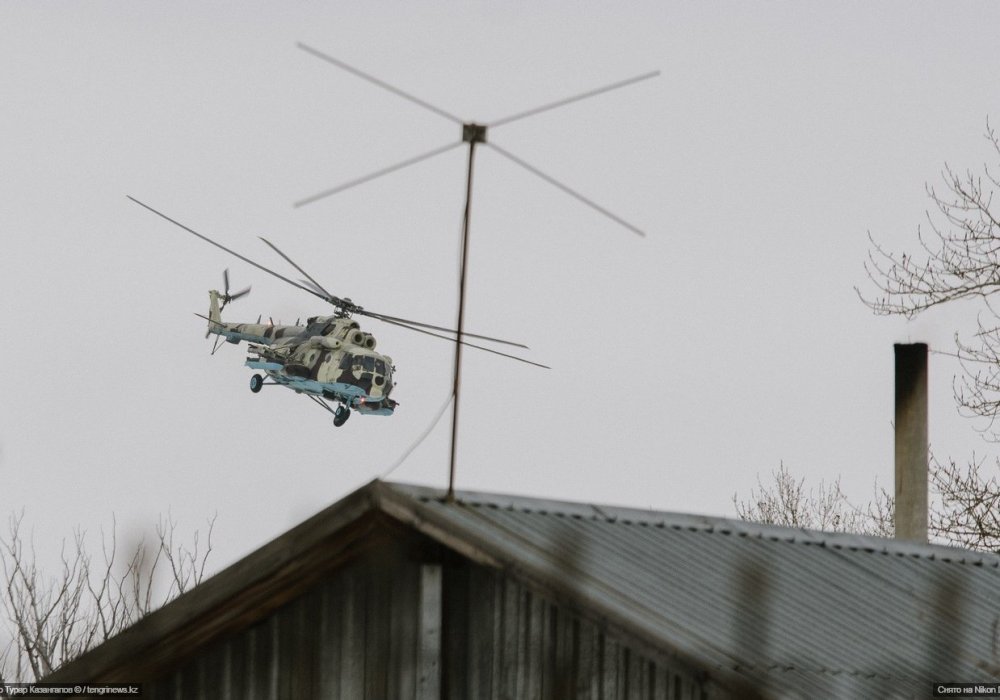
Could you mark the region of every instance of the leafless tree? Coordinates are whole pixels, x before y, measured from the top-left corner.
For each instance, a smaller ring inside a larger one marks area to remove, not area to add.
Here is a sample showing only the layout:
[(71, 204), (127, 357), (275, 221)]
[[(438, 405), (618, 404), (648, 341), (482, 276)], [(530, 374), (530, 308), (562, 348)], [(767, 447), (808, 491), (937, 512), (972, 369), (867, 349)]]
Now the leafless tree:
[[(1000, 315), (992, 296), (1000, 290), (1000, 203), (994, 205), (994, 196), (1000, 189), (996, 168), (985, 164), (980, 171), (956, 171), (946, 164), (942, 172), (943, 189), (927, 185), (927, 194), (933, 205), (926, 215), (927, 228), (918, 228), (919, 255), (897, 254), (886, 250), (871, 237), (872, 245), (865, 271), (879, 291), (872, 299), (858, 292), (864, 302), (878, 314), (909, 317), (937, 306), (961, 300), (978, 300), (977, 330), (969, 339), (955, 335), (956, 353), (963, 372), (954, 382), (955, 397), (962, 414), (986, 420), (981, 429), (989, 441), (1000, 441)], [(1000, 500), (1000, 461), (988, 468), (985, 460), (974, 456), (962, 468), (954, 461), (931, 461), (931, 488), (935, 497), (931, 507), (930, 532), (937, 540), (974, 549), (1000, 551), (1000, 523), (994, 511)], [(987, 121), (985, 136), (992, 150), (991, 157), (1000, 159), (1000, 137)]]
[[(976, 459), (975, 454), (966, 466), (959, 466), (953, 459), (943, 463), (933, 460), (931, 471), (931, 489), (935, 496), (931, 509), (929, 529), (931, 536), (940, 542), (974, 550), (1000, 552), (1000, 487), (996, 476), (985, 476), (981, 470), (986, 459)], [(1000, 461), (995, 466), (995, 472), (1000, 474)]]
[[(961, 410), (968, 415), (987, 419), (986, 431), (995, 439), (1000, 439), (1000, 430), (995, 429), (1000, 410), (1000, 315), (990, 297), (1000, 290), (1000, 213), (993, 204), (994, 196), (1000, 189), (1000, 179), (988, 165), (984, 165), (980, 174), (971, 170), (959, 173), (946, 164), (942, 170), (943, 190), (927, 185), (927, 194), (934, 207), (926, 213), (927, 228), (918, 228), (919, 255), (887, 251), (869, 234), (872, 244), (865, 270), (878, 290), (876, 296), (868, 297), (858, 291), (863, 301), (878, 314), (910, 317), (933, 307), (963, 299), (979, 299), (982, 304), (977, 318), (978, 330), (971, 339), (964, 340), (956, 334), (956, 354), (963, 368), (963, 376), (955, 382), (955, 395)], [(1000, 137), (987, 122), (986, 137), (996, 158), (1000, 158)]]
[[(841, 489), (839, 479), (830, 487), (821, 482), (816, 492), (806, 489), (804, 478), (796, 479), (782, 463), (772, 474), (773, 483), (764, 485), (758, 477), (758, 490), (752, 490), (748, 499), (742, 500), (734, 493), (733, 501), (738, 517), (743, 520), (836, 532), (848, 532), (892, 538), (894, 532), (894, 518), (893, 496), (876, 484), (874, 498), (862, 506), (852, 505)], [(942, 462), (932, 457), (930, 461), (929, 537), (934, 542), (980, 551), (1000, 552), (1000, 483), (996, 476), (986, 477), (983, 472), (984, 459), (973, 458), (967, 466), (961, 466), (953, 460)], [(995, 467), (1000, 474), (1000, 462)]]
[(758, 478), (758, 490), (751, 490), (749, 499), (741, 501), (735, 493), (733, 501), (737, 516), (742, 520), (833, 532), (850, 532), (891, 537), (893, 519), (892, 496), (876, 486), (876, 497), (862, 508), (852, 505), (841, 489), (839, 477), (830, 486), (821, 481), (817, 490), (806, 489), (804, 478), (795, 479), (782, 462), (778, 469), (772, 473), (773, 483), (766, 485)]
[(3, 589), (0, 593), (0, 607), (10, 640), (0, 650), (0, 681), (37, 681), (61, 665), (120, 632), (157, 607), (202, 581), (212, 545), (211, 540), (215, 518), (210, 519), (203, 546), (196, 531), (191, 548), (175, 543), (176, 523), (170, 517), (160, 518), (155, 530), (157, 540), (152, 546), (141, 540), (132, 548), (123, 553), (118, 543), (117, 526), (113, 518), (110, 533), (100, 532), (100, 559), (95, 560), (88, 551), (85, 532), (76, 530), (70, 542), (62, 541), (57, 571), (47, 575), (39, 565), (32, 537), (23, 533), (23, 513), (10, 518), (7, 537), (0, 537), (0, 567)]

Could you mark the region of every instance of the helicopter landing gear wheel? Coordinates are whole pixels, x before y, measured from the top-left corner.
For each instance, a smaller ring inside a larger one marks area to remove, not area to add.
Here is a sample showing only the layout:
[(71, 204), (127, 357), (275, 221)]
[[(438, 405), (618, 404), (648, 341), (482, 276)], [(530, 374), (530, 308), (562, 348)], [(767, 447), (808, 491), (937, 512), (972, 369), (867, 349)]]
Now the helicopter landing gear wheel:
[(254, 374), (250, 379), (250, 388), (253, 393), (257, 393), (260, 392), (263, 385), (264, 380), (261, 374)]
[(336, 409), (333, 421), (334, 426), (339, 427), (346, 423), (351, 414), (350, 408), (344, 406), (340, 406)]

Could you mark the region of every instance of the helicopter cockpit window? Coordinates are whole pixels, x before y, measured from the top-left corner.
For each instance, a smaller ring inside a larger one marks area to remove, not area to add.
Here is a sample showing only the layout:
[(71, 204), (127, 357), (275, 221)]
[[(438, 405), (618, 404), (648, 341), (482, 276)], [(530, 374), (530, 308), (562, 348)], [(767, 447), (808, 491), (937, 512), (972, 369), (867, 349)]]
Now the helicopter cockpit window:
[(386, 374), (386, 366), (384, 361), (380, 359), (375, 359), (375, 372), (380, 375), (385, 376)]
[(366, 370), (368, 364), (373, 358), (368, 357), (358, 354), (348, 356), (350, 359), (350, 367), (353, 372), (361, 372)]
[(375, 358), (370, 356), (365, 356), (363, 359), (364, 370), (368, 372), (374, 372), (375, 368)]
[(353, 356), (349, 354), (345, 353), (338, 367), (342, 370), (349, 370), (352, 366)]

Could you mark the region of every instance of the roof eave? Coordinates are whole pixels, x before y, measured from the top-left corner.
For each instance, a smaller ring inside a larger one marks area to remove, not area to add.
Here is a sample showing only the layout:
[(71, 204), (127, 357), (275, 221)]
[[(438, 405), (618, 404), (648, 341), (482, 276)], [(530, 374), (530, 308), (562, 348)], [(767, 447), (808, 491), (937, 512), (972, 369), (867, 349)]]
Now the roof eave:
[[(111, 682), (135, 680), (133, 659), (162, 646), (164, 638), (182, 633), (195, 625), (206, 625), (221, 635), (242, 615), (247, 614), (246, 606), (272, 587), (274, 581), (284, 578), (302, 556), (342, 532), (365, 515), (378, 510), (384, 484), (374, 481), (350, 494), (143, 618), (122, 632), (57, 669), (45, 678), (44, 682), (97, 681)], [(244, 600), (244, 606), (232, 602)]]

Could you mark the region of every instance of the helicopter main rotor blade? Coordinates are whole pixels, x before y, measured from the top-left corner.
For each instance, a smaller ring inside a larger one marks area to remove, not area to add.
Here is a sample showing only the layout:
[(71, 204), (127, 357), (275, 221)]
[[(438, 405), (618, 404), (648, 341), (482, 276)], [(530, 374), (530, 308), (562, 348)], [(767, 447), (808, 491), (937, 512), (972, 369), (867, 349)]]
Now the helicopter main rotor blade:
[[(458, 334), (456, 330), (431, 324), (374, 312), (349, 304), (330, 293), (304, 270), (274, 244), (265, 238), (259, 238), (308, 279), (300, 281), (327, 296), (331, 303), (351, 309), (351, 312), (388, 322), (397, 322), (453, 334)], [(462, 335), (497, 343), (528, 349), (526, 345), (520, 343), (474, 333), (463, 332)]]
[(128, 199), (166, 220), (185, 230), (212, 245), (265, 272), (298, 288), (322, 299), (329, 302), (329, 300), (311, 289), (298, 283), (228, 248), (216, 242), (210, 238), (182, 224), (159, 211), (127, 194)]
[(659, 76), (661, 71), (655, 70), (635, 77), (620, 81), (594, 89), (569, 97), (490, 122), (485, 126), (492, 128), (563, 106), (648, 79)]
[(490, 142), (486, 142), (485, 145), (532, 173), (556, 187), (629, 230), (642, 237), (647, 236), (643, 231), (572, 189), (511, 153)]
[(312, 286), (313, 286), (325, 295), (333, 303), (340, 304), (341, 300), (329, 292), (289, 257), (280, 250), (279, 248), (264, 237), (258, 237), (287, 262), (308, 279)]
[[(461, 342), (466, 345), (509, 357), (526, 363), (549, 368), (526, 360), (444, 336), (439, 336), (414, 326), (423, 326), (457, 335), (458, 331), (366, 310), (352, 302), (327, 294), (322, 293), (303, 284), (298, 283), (222, 245), (190, 228), (129, 195), (125, 195), (132, 201), (157, 215), (216, 247), (265, 272), (348, 312), (368, 316), (387, 323), (403, 327), (454, 342)], [(467, 336), (528, 349), (525, 345), (486, 336), (463, 332), (462, 336)], [(272, 248), (304, 275), (310, 276), (272, 244), (265, 240)], [(322, 287), (313, 281), (317, 288), (322, 291)], [(238, 292), (239, 296), (245, 292)]]
[[(402, 318), (369, 311), (367, 309), (363, 309), (357, 313), (390, 323), (394, 322), (427, 328), (453, 334), (458, 334), (457, 330)], [(526, 349), (531, 349), (524, 344), (469, 332), (463, 330), (462, 335), (488, 341)]]
[(464, 341), (430, 332), (407, 324), (389, 320), (382, 318), (384, 322), (411, 330), (420, 333), (481, 350), (527, 364), (547, 369), (552, 369), (549, 366), (495, 350)]
[[(458, 334), (457, 330), (426, 323), (369, 311), (367, 309), (361, 308), (352, 312), (387, 322), (393, 321), (440, 331), (445, 333)], [(508, 345), (525, 349), (531, 349), (526, 345), (520, 343), (474, 333), (463, 331), (462, 335), (492, 342)], [(314, 284), (306, 280), (299, 280), (303, 283), (309, 285)], [(320, 288), (316, 287), (321, 291), (325, 291)]]
[(326, 293), (323, 289), (318, 287), (308, 280), (300, 278), (299, 282), (307, 286), (313, 287), (314, 291), (321, 293)]
[[(351, 312), (386, 322), (397, 322), (457, 335), (458, 331), (453, 329), (435, 325), (371, 311), (356, 306)], [(463, 331), (462, 335), (478, 339), (525, 349), (531, 349), (526, 345), (518, 342), (510, 341), (480, 334)], [(312, 285), (320, 292), (326, 293), (324, 289), (309, 280), (300, 280), (303, 284)]]

